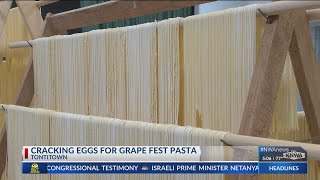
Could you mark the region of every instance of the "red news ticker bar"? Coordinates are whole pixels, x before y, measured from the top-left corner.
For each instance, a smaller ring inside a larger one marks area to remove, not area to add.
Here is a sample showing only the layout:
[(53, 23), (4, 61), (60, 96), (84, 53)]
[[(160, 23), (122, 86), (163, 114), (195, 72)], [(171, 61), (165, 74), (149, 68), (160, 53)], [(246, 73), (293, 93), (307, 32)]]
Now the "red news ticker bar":
[(24, 151), (25, 155), (25, 159), (28, 159), (28, 148), (26, 148), (24, 149), (25, 153)]

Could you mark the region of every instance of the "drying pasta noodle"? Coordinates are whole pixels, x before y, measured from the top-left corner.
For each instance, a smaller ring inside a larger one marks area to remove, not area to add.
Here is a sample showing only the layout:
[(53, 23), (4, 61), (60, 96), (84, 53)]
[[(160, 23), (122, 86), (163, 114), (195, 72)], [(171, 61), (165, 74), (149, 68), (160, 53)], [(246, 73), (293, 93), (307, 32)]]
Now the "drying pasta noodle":
[(157, 87), (156, 24), (150, 23), (144, 25), (122, 28), (94, 31), (87, 33), (71, 35), (72, 36), (57, 36), (35, 40), (34, 53), (36, 107), (51, 109), (67, 112), (83, 114), (103, 115), (104, 116), (157, 122)]
[[(256, 41), (260, 41), (259, 33), (263, 27), (256, 22), (256, 12), (255, 5), (186, 18), (176, 18), (163, 21), (128, 27), (95, 31), (67, 36), (58, 36), (40, 39), (35, 41), (34, 50), (36, 107), (51, 109), (73, 113), (97, 115), (143, 121), (185, 125), (238, 132), (256, 58)], [(296, 129), (296, 87), (291, 64), (288, 59), (286, 64), (275, 110), (271, 132)], [(183, 29), (179, 27), (183, 23)]]
[(35, 87), (35, 93), (36, 97), (35, 102), (35, 106), (50, 109), (75, 113), (88, 114), (88, 77), (87, 62), (88, 58), (86, 33), (81, 34), (77, 34), (70, 36), (57, 36), (51, 39), (40, 39), (35, 43), (34, 47)]
[(255, 48), (256, 14), (255, 5), (242, 8), (230, 9), (223, 11), (196, 16), (191, 16), (184, 19), (183, 46), (184, 44), (184, 92), (185, 110), (184, 108), (185, 125), (206, 127), (218, 130), (227, 130), (237, 134), (240, 125), (241, 117), (247, 94), (249, 87), (256, 56)]
[(141, 24), (143, 25), (131, 26), (126, 28), (127, 38), (126, 50), (127, 74), (127, 108), (128, 114), (127, 118), (131, 120), (140, 120), (144, 121), (157, 122), (157, 104), (158, 106), (157, 97), (157, 66), (156, 25), (157, 24), (153, 23)]
[[(35, 95), (34, 93), (35, 105), (37, 107), (41, 107), (47, 109), (54, 109), (56, 108), (55, 101), (56, 91), (55, 93), (55, 88), (54, 84), (55, 76), (54, 72), (55, 72), (53, 57), (52, 57), (54, 52), (50, 51), (51, 47), (50, 49), (51, 44), (48, 43), (47, 40), (43, 39), (39, 39), (33, 46), (33, 59), (39, 59), (39, 61), (34, 60), (33, 62), (34, 72), (34, 79)], [(40, 63), (42, 59), (45, 63)], [(42, 57), (47, 57), (45, 58)]]
[(52, 112), (47, 110), (33, 110), (33, 109), (16, 106), (9, 106), (6, 110), (7, 134), (7, 138), (8, 146), (7, 144), (8, 158), (8, 174), (7, 179), (13, 179), (17, 180), (21, 179), (30, 180), (50, 180), (50, 175), (39, 176), (35, 175), (25, 176), (20, 173), (22, 172), (21, 165), (21, 155), (22, 147), (30, 145), (33, 146), (46, 146), (50, 145), (49, 140), (50, 140), (49, 129), (49, 117)]
[[(234, 133), (238, 132), (245, 103), (251, 80), (256, 57), (256, 42), (260, 42), (260, 34), (255, 31), (262, 32), (260, 23), (256, 21), (256, 10), (255, 6), (248, 6), (243, 8), (229, 9), (224, 11), (196, 16), (188, 17), (184, 19), (184, 70), (185, 80), (184, 95), (185, 107), (184, 111), (186, 119), (185, 124), (194, 126), (207, 127), (218, 130), (223, 130), (230, 131)], [(297, 128), (296, 117), (296, 85), (290, 59), (287, 58), (274, 114), (274, 124), (271, 130), (288, 130)]]
[(59, 111), (63, 111), (73, 113), (88, 114), (88, 72), (87, 67), (88, 63), (87, 32), (82, 34), (77, 34), (70, 36), (60, 36), (56, 37), (53, 46), (55, 51), (53, 55), (54, 58), (51, 60), (55, 65), (55, 77), (56, 105), (55, 109)]
[[(108, 117), (113, 117), (125, 119), (127, 118), (127, 100), (126, 71), (126, 32), (124, 28), (120, 28), (116, 29), (108, 29), (106, 32), (106, 50), (107, 56), (105, 57), (107, 62), (107, 80), (106, 84), (107, 90), (107, 95), (108, 103), (107, 101), (108, 111)], [(96, 115), (104, 115), (100, 113)], [(95, 88), (93, 85), (91, 88)], [(89, 107), (92, 105), (90, 103)], [(97, 102), (94, 103), (98, 104)]]
[[(146, 122), (122, 120), (111, 118), (81, 115), (57, 112), (41, 109), (37, 109), (8, 105), (6, 108), (6, 117), (8, 132), (8, 168), (8, 179), (36, 179), (41, 176), (23, 176), (20, 174), (21, 170), (21, 150), (23, 145), (40, 145), (44, 146), (49, 145), (63, 145), (70, 146), (74, 145), (103, 146), (146, 145), (158, 146), (163, 145), (169, 146), (176, 145), (222, 146), (220, 149), (214, 149), (217, 151), (203, 152), (202, 160), (208, 160), (211, 158), (217, 160), (223, 160), (225, 150), (220, 141), (228, 132), (217, 131), (197, 128), (172, 125), (145, 123)], [(319, 173), (319, 169), (315, 161), (309, 161), (308, 175), (296, 175), (292, 176), (284, 175), (279, 176), (261, 175), (261, 179), (273, 177), (273, 179), (310, 179), (314, 180), (318, 179)], [(107, 177), (111, 179), (126, 179), (126, 175), (51, 175), (51, 180), (74, 179), (103, 179)], [(223, 179), (223, 175), (163, 175), (161, 179), (176, 179), (187, 178), (191, 179), (195, 178), (202, 179), (212, 178), (217, 179)], [(303, 113), (298, 113), (298, 120), (301, 130), (304, 128), (303, 134), (307, 137), (308, 131), (304, 123), (305, 118)], [(139, 179), (148, 177), (154, 179), (160, 177), (156, 175), (130, 175), (130, 179)], [(43, 175), (40, 179), (50, 179), (50, 176)], [(292, 132), (293, 135), (299, 132)], [(17, 135), (17, 131), (22, 132)], [(38, 128), (34, 128), (36, 124)]]
[(88, 106), (90, 115), (96, 115), (112, 117), (125, 118), (127, 113), (126, 108), (127, 108), (126, 101), (126, 72), (125, 45), (126, 35), (123, 27), (118, 29), (99, 30), (88, 33), (88, 38), (89, 44), (88, 49), (89, 57), (88, 61), (89, 67), (88, 73), (89, 79), (89, 93), (88, 98), (89, 102)]
[[(13, 142), (8, 144), (8, 150), (9, 154), (8, 159), (9, 178), (17, 180), (24, 179), (49, 179), (53, 180), (72, 179), (103, 179), (108, 178), (117, 180), (120, 179), (126, 179), (129, 175), (54, 175), (48, 176), (23, 176), (20, 174), (21, 170), (21, 150), (23, 145), (42, 145), (46, 146), (51, 145), (64, 146), (83, 146), (87, 145), (92, 146), (119, 146), (136, 145), (171, 146), (175, 145), (212, 146), (220, 146), (220, 148), (215, 148), (216, 151), (206, 151), (206, 156), (201, 160), (210, 160), (210, 158), (217, 160), (223, 160), (223, 156), (224, 149), (221, 140), (227, 133), (227, 132), (173, 125), (156, 124), (137, 121), (130, 121), (110, 118), (55, 112), (49, 110), (28, 108), (10, 105), (6, 107), (7, 111), (6, 119), (8, 123), (8, 142)], [(181, 177), (189, 178), (193, 176), (202, 179), (210, 178), (219, 179), (223, 179), (225, 175), (162, 175), (160, 179), (181, 179)], [(131, 180), (149, 177), (155, 179), (159, 178), (159, 175), (130, 175)], [(23, 131), (17, 137), (16, 133), (17, 131)], [(38, 128), (33, 128), (36, 123)]]
[[(107, 96), (107, 91), (108, 93), (111, 86), (106, 87), (107, 77), (107, 65), (106, 54), (110, 52), (106, 43), (106, 37), (107, 35), (106, 30), (100, 30), (98, 31), (91, 31), (92, 35), (88, 36), (88, 56), (89, 54), (88, 69), (88, 96), (89, 94), (88, 102), (89, 114), (96, 115), (107, 116), (109, 111), (108, 107), (111, 106), (111, 102), (109, 103)], [(110, 118), (112, 116), (109, 114)], [(107, 90), (108, 87), (108, 92)]]
[(158, 93), (159, 123), (166, 124), (178, 124), (179, 103), (180, 79), (180, 50), (179, 37), (180, 21), (182, 21), (182, 18), (175, 18), (171, 19), (157, 23), (158, 47)]

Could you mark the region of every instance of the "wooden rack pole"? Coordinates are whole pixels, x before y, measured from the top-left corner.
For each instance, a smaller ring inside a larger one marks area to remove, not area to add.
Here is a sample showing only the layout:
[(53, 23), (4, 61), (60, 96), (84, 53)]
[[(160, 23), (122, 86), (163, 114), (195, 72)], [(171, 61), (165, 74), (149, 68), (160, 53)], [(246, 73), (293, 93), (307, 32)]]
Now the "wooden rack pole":
[(43, 23), (43, 20), (38, 6), (37, 6), (35, 1), (24, 1), (18, 0), (20, 1), (16, 1), (18, 7), (26, 24), (32, 39), (38, 38), (41, 37), (41, 32), (40, 30)]
[[(109, 22), (121, 19), (125, 19), (171, 10), (200, 4), (205, 3), (211, 1), (110, 1), (102, 3), (82, 8), (64, 12), (53, 15), (50, 19), (55, 29), (59, 31), (83, 27), (88, 25), (92, 25), (96, 24)], [(320, 2), (316, 1), (279, 1), (270, 3), (258, 5), (257, 6), (264, 14), (269, 15), (274, 15), (282, 13), (290, 10), (305, 9), (311, 9), (320, 8)], [(75, 21), (75, 19), (81, 19), (81, 21)]]
[(320, 9), (315, 9), (311, 10), (308, 10), (307, 13), (307, 17), (309, 21), (319, 21), (320, 19)]
[[(301, 99), (305, 113), (306, 119), (311, 137), (320, 137), (320, 75), (315, 51), (312, 43), (312, 39), (307, 18), (305, 11), (302, 11), (297, 14), (297, 23), (292, 37), (290, 46), (289, 51), (293, 68)], [(320, 139), (316, 140), (316, 139), (312, 141), (315, 143), (320, 144)]]
[(125, 19), (147, 15), (176, 9), (183, 8), (205, 3), (209, 2), (211, 1), (109, 1), (107, 2), (101, 3), (90, 6), (60, 13), (53, 15), (50, 19), (54, 28), (58, 31), (79, 28), (90, 25), (111, 22), (116, 20)]
[(13, 49), (16, 48), (20, 48), (31, 47), (34, 41), (32, 40), (28, 41), (20, 41), (12, 43), (9, 44), (9, 48)]
[(269, 16), (274, 15), (278, 15), (284, 13), (288, 11), (297, 10), (308, 10), (320, 8), (320, 1), (279, 1), (275, 2), (272, 2), (264, 4), (258, 4), (257, 7), (258, 8), (266, 15)]

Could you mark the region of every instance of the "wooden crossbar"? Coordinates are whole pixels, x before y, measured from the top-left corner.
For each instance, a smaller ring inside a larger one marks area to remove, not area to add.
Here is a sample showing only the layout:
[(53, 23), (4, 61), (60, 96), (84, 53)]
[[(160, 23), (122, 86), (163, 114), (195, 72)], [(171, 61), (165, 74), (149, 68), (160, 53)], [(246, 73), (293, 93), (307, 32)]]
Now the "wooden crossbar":
[[(197, 5), (211, 1), (109, 1), (103, 3), (64, 12), (53, 15), (50, 19), (55, 29), (59, 31), (78, 28), (86, 26), (115, 21), (115, 20), (126, 19), (157, 13), (172, 10)], [(75, 19), (79, 19), (78, 21)]]
[[(60, 13), (53, 15), (50, 19), (55, 29), (59, 31), (78, 28), (86, 26), (109, 22), (122, 19), (126, 19), (145, 15), (157, 13), (200, 4), (209, 2), (213, 1), (110, 1), (90, 6), (73, 10)], [(258, 5), (256, 6), (267, 15), (273, 15), (282, 13), (290, 10), (305, 9), (311, 9), (320, 8), (320, 2), (314, 1), (302, 1), (290, 2), (288, 1), (280, 2), (281, 1)], [(81, 19), (81, 21), (75, 21), (75, 19)]]
[(288, 12), (288, 11), (301, 10), (308, 10), (320, 8), (320, 2), (318, 1), (275, 1), (277, 2), (272, 2), (264, 4), (261, 4), (257, 5), (257, 9), (258, 7), (264, 14), (269, 16), (273, 15), (277, 15)]

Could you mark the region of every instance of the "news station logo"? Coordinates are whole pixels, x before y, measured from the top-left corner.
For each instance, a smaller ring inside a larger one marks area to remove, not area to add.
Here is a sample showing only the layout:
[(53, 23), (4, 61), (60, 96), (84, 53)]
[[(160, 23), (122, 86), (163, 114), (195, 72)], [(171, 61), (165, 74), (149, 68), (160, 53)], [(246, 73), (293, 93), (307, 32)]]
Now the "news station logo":
[(283, 158), (294, 160), (302, 159), (306, 158), (305, 155), (306, 154), (302, 152), (298, 152), (295, 150), (291, 150), (291, 151), (284, 153), (283, 154)]
[(39, 169), (39, 165), (37, 163), (33, 163), (31, 166), (30, 174), (31, 173), (32, 174), (36, 174), (40, 173)]
[(259, 161), (280, 161), (284, 162), (293, 161), (306, 162), (307, 160), (307, 153), (303, 148), (299, 147), (294, 147), (266, 146), (262, 146), (264, 147), (259, 147)]

